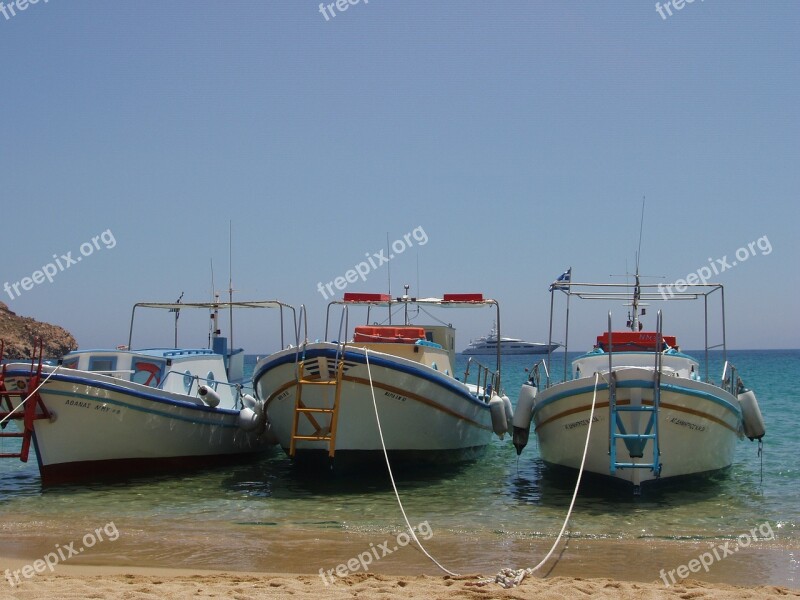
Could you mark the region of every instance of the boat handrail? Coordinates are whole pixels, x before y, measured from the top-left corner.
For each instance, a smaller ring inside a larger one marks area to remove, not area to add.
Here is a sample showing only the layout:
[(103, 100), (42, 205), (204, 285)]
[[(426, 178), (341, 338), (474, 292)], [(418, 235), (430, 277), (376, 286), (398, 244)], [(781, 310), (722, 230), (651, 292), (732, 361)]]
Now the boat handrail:
[(738, 370), (731, 362), (726, 360), (723, 367), (720, 387), (736, 397), (743, 390), (744, 385), (738, 374)]
[(534, 364), (531, 368), (525, 371), (530, 372), (529, 381), (532, 382), (537, 389), (541, 390), (541, 378), (540, 367), (543, 368), (545, 376), (545, 389), (549, 388), (550, 384), (550, 376), (546, 361), (545, 359), (541, 359)]
[[(500, 376), (499, 371), (494, 371), (477, 361), (474, 362), (477, 367), (476, 391), (476, 395), (485, 402), (489, 401), (493, 392), (500, 394)], [(473, 357), (469, 357), (463, 377), (463, 383), (469, 384), (470, 368), (473, 362)]]

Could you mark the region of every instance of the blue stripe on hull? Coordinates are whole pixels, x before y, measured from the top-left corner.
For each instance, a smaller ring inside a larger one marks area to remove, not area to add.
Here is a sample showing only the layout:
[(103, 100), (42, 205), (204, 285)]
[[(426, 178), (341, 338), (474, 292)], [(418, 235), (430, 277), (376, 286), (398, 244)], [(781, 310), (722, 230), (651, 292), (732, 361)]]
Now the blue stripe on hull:
[[(383, 367), (411, 375), (431, 382), (488, 411), (489, 407), (487, 403), (480, 401), (462, 387), (452, 382), (443, 379), (443, 375), (433, 375), (428, 367), (415, 367), (390, 360), (376, 353), (370, 352), (369, 364)], [(256, 389), (258, 382), (267, 372), (284, 364), (294, 363), (298, 355), (292, 354), (285, 354), (261, 366), (253, 377), (253, 384)], [(303, 360), (321, 357), (337, 359), (337, 348), (312, 348), (301, 354)], [(364, 354), (350, 351), (345, 351), (343, 360), (365, 365), (366, 361)]]

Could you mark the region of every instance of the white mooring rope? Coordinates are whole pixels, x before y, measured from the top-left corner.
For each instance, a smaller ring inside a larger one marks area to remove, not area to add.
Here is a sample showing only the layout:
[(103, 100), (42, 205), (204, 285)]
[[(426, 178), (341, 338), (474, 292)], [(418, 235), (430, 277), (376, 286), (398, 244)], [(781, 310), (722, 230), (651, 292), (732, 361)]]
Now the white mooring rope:
[(592, 402), (586, 439), (581, 463), (575, 488), (568, 511), (560, 532), (552, 547), (545, 557), (535, 567), (524, 569), (520, 569), (502, 568), (493, 579), (485, 579), (478, 582), (478, 585), (485, 585), (496, 582), (506, 589), (517, 586), (521, 583), (526, 576), (531, 576), (547, 562), (552, 555), (559, 543), (565, 531), (571, 515), (578, 492), (587, 455), (596, 401), (596, 396), (599, 379), (599, 373), (596, 372)]
[(413, 528), (410, 523), (403, 506), (397, 489), (391, 468), (383, 435), (376, 401), (368, 356), (368, 349), (364, 348), (367, 369), (379, 435), (387, 467), (394, 492), (400, 509), (411, 536), (424, 554), (443, 571), (452, 576), (458, 576), (458, 574), (449, 570), (437, 561), (424, 547), (416, 535)]

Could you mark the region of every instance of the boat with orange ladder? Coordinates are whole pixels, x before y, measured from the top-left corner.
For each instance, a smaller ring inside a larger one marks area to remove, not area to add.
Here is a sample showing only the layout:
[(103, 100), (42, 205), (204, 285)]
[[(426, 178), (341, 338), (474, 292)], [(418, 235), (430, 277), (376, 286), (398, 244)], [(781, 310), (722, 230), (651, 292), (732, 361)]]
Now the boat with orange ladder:
[[(411, 322), (410, 314), (438, 309), (494, 307), (499, 323), (499, 304), (478, 294), (446, 294), (439, 298), (412, 298), (407, 294), (396, 299), (386, 294), (345, 293), (343, 299), (328, 304), (325, 341), (304, 343), (298, 352), (291, 348), (261, 359), (255, 368), (253, 381), (256, 397), (264, 403), (268, 421), (285, 452), (300, 463), (314, 462), (339, 466), (384, 460), (384, 448), (393, 462), (433, 463), (463, 461), (477, 456), (490, 442), (493, 432), (501, 436), (508, 431), (512, 414), (510, 401), (501, 394), (500, 357), (492, 370), (471, 360), (463, 376), (455, 375), (455, 328), (444, 322), (420, 325)], [(350, 337), (349, 314), (355, 308), (367, 309), (367, 324), (378, 309), (388, 309), (388, 323), (355, 326)], [(334, 307), (341, 309), (340, 325), (334, 339), (329, 339), (331, 311)], [(402, 324), (391, 324), (393, 311), (403, 313)]]

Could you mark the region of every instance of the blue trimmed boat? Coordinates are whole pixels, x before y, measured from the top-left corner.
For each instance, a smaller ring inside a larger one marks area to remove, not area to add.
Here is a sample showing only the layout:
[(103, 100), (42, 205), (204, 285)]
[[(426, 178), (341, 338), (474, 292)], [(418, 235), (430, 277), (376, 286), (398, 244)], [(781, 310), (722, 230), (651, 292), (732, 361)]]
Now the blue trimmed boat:
[[(550, 356), (530, 369), (530, 378), (522, 387), (516, 409), (513, 440), (519, 454), (528, 442), (529, 428), (533, 421), (543, 461), (550, 466), (576, 470), (581, 466), (594, 401), (594, 407), (584, 471), (631, 484), (637, 493), (644, 483), (722, 470), (732, 465), (737, 440), (746, 437), (760, 442), (766, 431), (754, 393), (745, 387), (734, 366), (727, 361), (725, 342), (724, 296), (722, 284), (687, 285), (681, 293), (664, 295), (663, 286), (641, 284), (637, 273), (634, 285), (610, 283), (577, 283), (564, 276), (550, 286), (551, 293), (591, 300), (624, 301), (630, 306), (625, 330), (613, 330), (610, 311), (607, 331), (597, 337), (595, 348), (572, 361), (569, 374), (565, 359), (563, 376), (559, 382), (551, 381)], [(655, 330), (646, 331), (640, 318), (646, 314), (645, 301), (699, 300), (704, 304), (705, 366), (703, 374), (698, 360), (680, 351), (675, 336), (663, 335), (661, 310), (657, 313)], [(720, 299), (722, 343), (710, 346), (708, 316), (710, 298)], [(725, 365), (720, 382), (713, 382), (708, 373), (708, 351), (721, 348)], [(553, 328), (553, 304), (551, 300), (550, 332)]]
[[(343, 300), (329, 303), (325, 342), (308, 343), (266, 357), (257, 364), (254, 373), (255, 396), (263, 403), (270, 426), (287, 454), (298, 461), (349, 466), (384, 460), (384, 448), (393, 461), (435, 463), (467, 460), (478, 455), (490, 441), (493, 432), (502, 436), (510, 427), (511, 403), (500, 395), (500, 356), (495, 371), (471, 362), (461, 381), (454, 374), (455, 330), (449, 325), (411, 325), (408, 314), (434, 308), (494, 306), (500, 316), (498, 303), (479, 294), (446, 294), (441, 298), (411, 299), (407, 294), (395, 299), (383, 294), (345, 294)], [(348, 333), (348, 310), (355, 307), (367, 308), (367, 324), (372, 310), (381, 307), (404, 312), (403, 325), (365, 325), (355, 327), (351, 339), (344, 341)], [(331, 307), (343, 307), (337, 339), (327, 342)]]
[(129, 350), (131, 343), (113, 350), (87, 350), (68, 353), (55, 365), (27, 363), (3, 364), (0, 384), (0, 419), (22, 421), (18, 432), (4, 433), (4, 437), (22, 437), (21, 450), (7, 455), (27, 461), (31, 440), (35, 448), (43, 484), (116, 479), (178, 470), (197, 469), (238, 460), (262, 452), (277, 442), (268, 429), (263, 405), (245, 391), (243, 376), (244, 350), (227, 348), (227, 338), (220, 335), (217, 325), (219, 309), (279, 308), (283, 324), (284, 312), (296, 313), (293, 307), (277, 301), (250, 302), (166, 303), (140, 303), (134, 306), (131, 329), (137, 308), (165, 309), (176, 314), (185, 309), (210, 309), (212, 318), (211, 349), (158, 348)]

